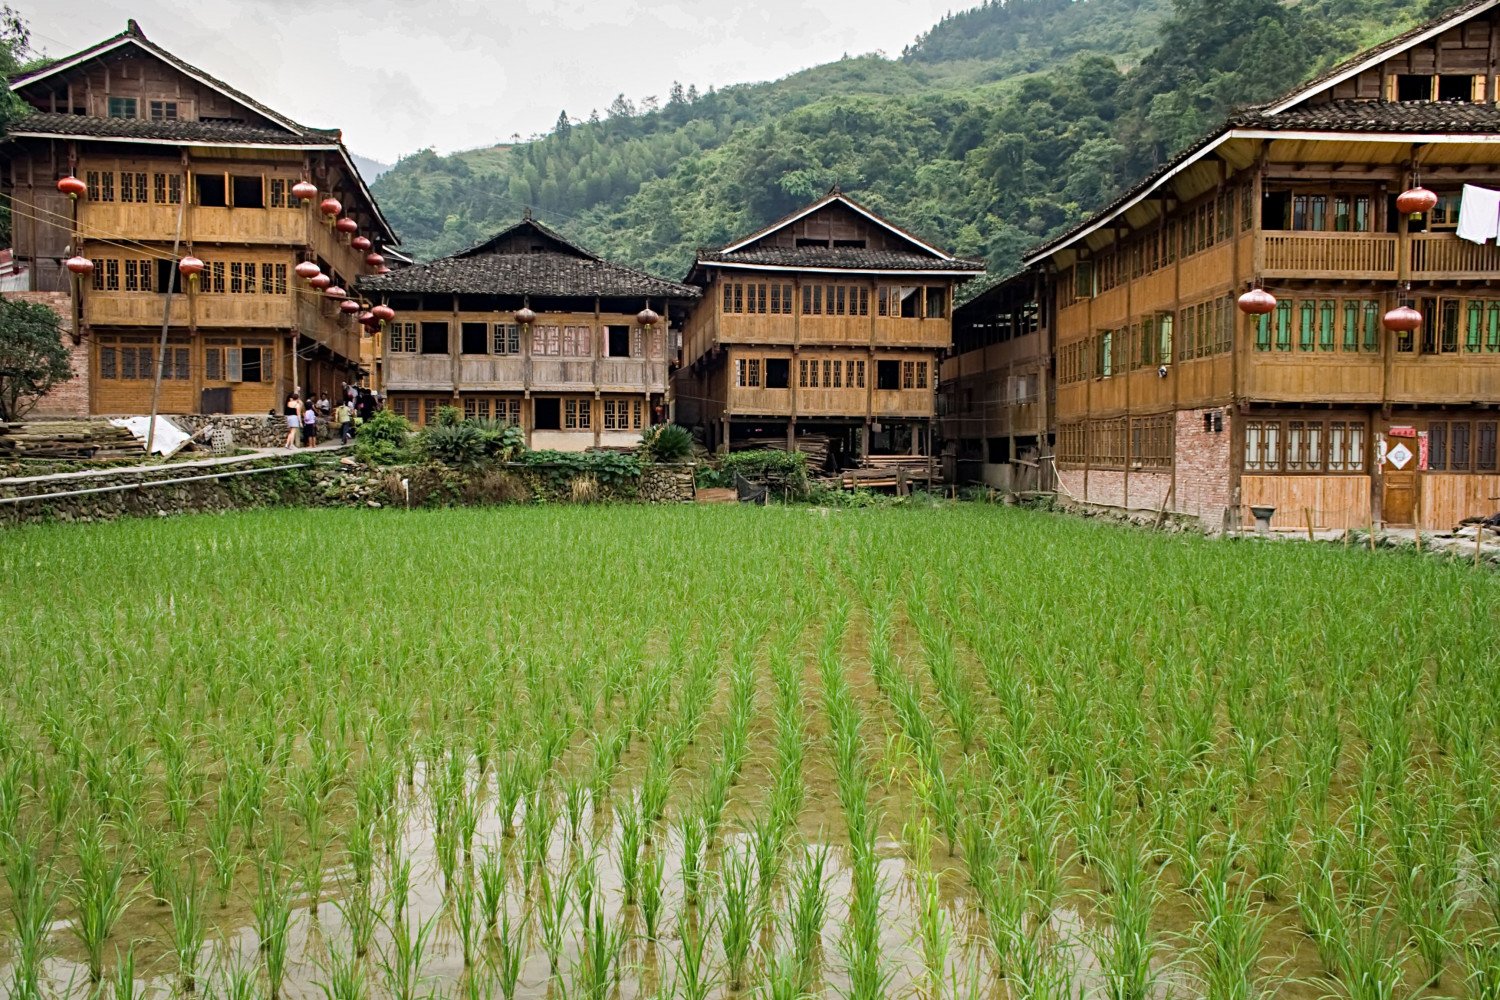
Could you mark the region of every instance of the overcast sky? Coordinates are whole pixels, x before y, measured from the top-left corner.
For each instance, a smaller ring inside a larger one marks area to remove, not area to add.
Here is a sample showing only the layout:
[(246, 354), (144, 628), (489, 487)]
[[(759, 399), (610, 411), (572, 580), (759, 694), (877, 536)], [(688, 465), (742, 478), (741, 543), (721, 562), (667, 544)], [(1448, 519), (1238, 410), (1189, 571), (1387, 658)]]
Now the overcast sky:
[(341, 128), (351, 150), (387, 162), (428, 145), (442, 152), (492, 144), (550, 129), (562, 107), (579, 119), (604, 108), (622, 91), (637, 104), (647, 94), (664, 101), (673, 79), (699, 88), (768, 79), (847, 55), (881, 51), (893, 56), (950, 9), (972, 5), (969, 0), (765, 0), (749, 6), (676, 0), (516, 0), (495, 4), (463, 0), (194, 0), (94, 0), (65, 6), (10, 0), (30, 22), (35, 47), (53, 56), (65, 55), (123, 30), (128, 17), (135, 17), (149, 39), (306, 125)]

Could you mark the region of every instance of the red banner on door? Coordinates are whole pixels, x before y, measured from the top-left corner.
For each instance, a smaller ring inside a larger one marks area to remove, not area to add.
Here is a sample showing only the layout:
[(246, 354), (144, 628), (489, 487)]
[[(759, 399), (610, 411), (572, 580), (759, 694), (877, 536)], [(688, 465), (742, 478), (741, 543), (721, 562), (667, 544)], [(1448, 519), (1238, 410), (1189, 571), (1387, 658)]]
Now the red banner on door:
[(1403, 425), (1396, 425), (1390, 427), (1388, 434), (1392, 437), (1398, 437), (1413, 438), (1417, 437), (1417, 432), (1415, 426)]

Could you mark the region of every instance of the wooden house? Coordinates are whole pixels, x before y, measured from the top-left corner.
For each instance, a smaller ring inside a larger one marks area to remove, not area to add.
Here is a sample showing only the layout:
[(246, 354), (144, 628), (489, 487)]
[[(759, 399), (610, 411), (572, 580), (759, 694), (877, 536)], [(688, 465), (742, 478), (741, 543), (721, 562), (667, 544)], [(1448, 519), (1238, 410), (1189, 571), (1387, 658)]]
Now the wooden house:
[(684, 335), (684, 366), (674, 377), (678, 422), (701, 427), (711, 446), (721, 450), (771, 437), (795, 447), (800, 435), (828, 437), (834, 450), (849, 460), (879, 455), (929, 456), (939, 356), (952, 341), (952, 303), (956, 286), (982, 272), (982, 263), (960, 259), (902, 230), (836, 190), (791, 215), (718, 250), (700, 252), (687, 280), (705, 293), (690, 317)]
[[(29, 267), (31, 291), (71, 293), (75, 335), (87, 349), (88, 411), (99, 414), (148, 412), (157, 371), (161, 370), (160, 411), (262, 413), (277, 406), (294, 386), (328, 394), (359, 377), (363, 330), (337, 301), (295, 277), (294, 267), (315, 261), (336, 287), (348, 288), (373, 267), (366, 257), (395, 239), (336, 132), (301, 125), (150, 42), (133, 20), (125, 32), (10, 81), (11, 91), (29, 110), (10, 127), (1, 148), (16, 256)], [(186, 257), (203, 262), (202, 274), (185, 280), (177, 265)], [(91, 273), (71, 273), (63, 263), (76, 257), (93, 264)], [(69, 177), (86, 187), (76, 198), (58, 187)], [(323, 210), (330, 198), (339, 202), (338, 220)]]
[[(1500, 247), (1456, 235), (1465, 185), (1500, 191), (1500, 0), (1476, 0), (1355, 57), (1279, 100), (1238, 113), (1097, 215), (1030, 254), (1012, 295), (1024, 298), (1040, 282), (1039, 329), (1054, 344), (1056, 467), (1061, 491), (1082, 501), (1249, 523), (1251, 506), (1275, 506), (1274, 527), (1336, 529), (1378, 523), (1448, 528), (1465, 516), (1500, 510)], [(1414, 214), (1397, 209), (1398, 196), (1420, 186), (1438, 195), (1433, 210)], [(1240, 295), (1261, 287), (1276, 298), (1269, 315), (1253, 315), (1236, 308)], [(1405, 304), (1421, 314), (1416, 330), (1394, 330), (1385, 316)], [(1469, 195), (1476, 210), (1491, 196), (1478, 190)]]
[(1006, 491), (1046, 490), (1054, 485), (1051, 432), (1053, 412), (1050, 331), (1043, 322), (1047, 284), (1038, 271), (997, 282), (954, 310), (953, 350), (942, 360), (938, 399), (945, 471), (951, 482), (986, 484)]
[(381, 370), (389, 406), (421, 426), (433, 420), (440, 406), (460, 407), (466, 416), (505, 420), (525, 428), (529, 447), (566, 450), (637, 445), (644, 429), (668, 419), (667, 396), (673, 353), (670, 325), (681, 321), (699, 290), (605, 261), (529, 217), (476, 246), (454, 255), (361, 280), (360, 290), (397, 311), (384, 334)]

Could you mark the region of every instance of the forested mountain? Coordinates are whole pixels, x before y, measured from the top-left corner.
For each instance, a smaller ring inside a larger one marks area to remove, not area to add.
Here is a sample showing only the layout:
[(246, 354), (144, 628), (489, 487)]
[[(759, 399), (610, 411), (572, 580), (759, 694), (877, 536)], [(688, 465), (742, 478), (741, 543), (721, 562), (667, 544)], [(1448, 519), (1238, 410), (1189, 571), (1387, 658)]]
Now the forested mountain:
[(427, 259), (472, 244), (532, 208), (538, 217), (607, 257), (680, 278), (697, 247), (721, 244), (820, 195), (834, 184), (897, 222), (1004, 272), (1015, 265), (1022, 249), (1083, 217), (1222, 119), (1230, 107), (1264, 101), (1359, 49), (1455, 5), (1457, 0), (995, 0), (943, 20), (893, 60), (874, 55), (843, 59), (775, 81), (706, 91), (675, 86), (665, 103), (636, 106), (622, 94), (605, 113), (579, 120), (562, 113), (553, 132), (534, 141), (440, 156), (428, 150), (404, 158), (373, 186), (408, 251)]

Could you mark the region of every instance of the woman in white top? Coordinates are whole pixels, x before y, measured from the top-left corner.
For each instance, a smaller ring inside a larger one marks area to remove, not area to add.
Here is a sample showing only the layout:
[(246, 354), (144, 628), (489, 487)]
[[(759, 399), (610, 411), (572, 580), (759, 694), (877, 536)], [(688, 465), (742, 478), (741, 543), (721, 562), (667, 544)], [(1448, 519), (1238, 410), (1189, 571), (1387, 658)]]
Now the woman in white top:
[(317, 412), (315, 406), (309, 405), (304, 408), (302, 415), (303, 442), (306, 447), (316, 447), (317, 439), (316, 432)]

